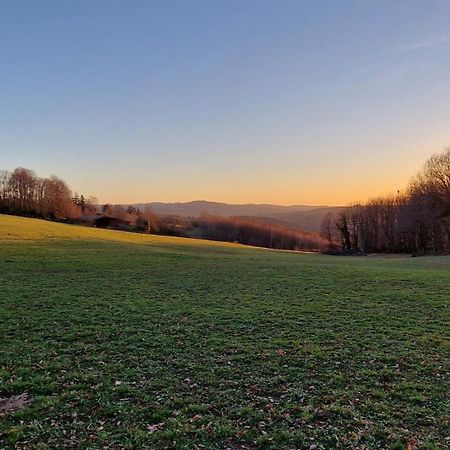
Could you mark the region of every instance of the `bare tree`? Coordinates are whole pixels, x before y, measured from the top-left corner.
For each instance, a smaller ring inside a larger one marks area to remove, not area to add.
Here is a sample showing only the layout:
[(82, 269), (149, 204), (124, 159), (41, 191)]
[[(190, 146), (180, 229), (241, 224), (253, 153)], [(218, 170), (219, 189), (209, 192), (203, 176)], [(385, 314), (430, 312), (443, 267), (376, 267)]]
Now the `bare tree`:
[(63, 180), (56, 177), (46, 178), (38, 178), (32, 171), (22, 168), (17, 168), (12, 173), (2, 172), (0, 178), (0, 210), (9, 213), (56, 218), (77, 217), (79, 214), (79, 208), (73, 202), (70, 190)]
[(334, 246), (334, 241), (333, 237), (334, 233), (333, 232), (334, 228), (333, 221), (333, 215), (331, 212), (327, 213), (323, 219), (321, 226), (320, 232), (320, 236), (328, 242), (328, 248), (333, 250)]

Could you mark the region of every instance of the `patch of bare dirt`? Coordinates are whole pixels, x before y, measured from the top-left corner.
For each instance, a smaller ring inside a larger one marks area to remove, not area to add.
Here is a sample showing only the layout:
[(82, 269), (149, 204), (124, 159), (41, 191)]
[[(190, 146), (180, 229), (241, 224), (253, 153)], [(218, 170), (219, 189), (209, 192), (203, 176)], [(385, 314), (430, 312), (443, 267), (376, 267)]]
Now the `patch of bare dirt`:
[(26, 406), (31, 403), (32, 399), (28, 395), (26, 392), (21, 394), (12, 396), (7, 398), (0, 398), (0, 418), (7, 415), (12, 413)]

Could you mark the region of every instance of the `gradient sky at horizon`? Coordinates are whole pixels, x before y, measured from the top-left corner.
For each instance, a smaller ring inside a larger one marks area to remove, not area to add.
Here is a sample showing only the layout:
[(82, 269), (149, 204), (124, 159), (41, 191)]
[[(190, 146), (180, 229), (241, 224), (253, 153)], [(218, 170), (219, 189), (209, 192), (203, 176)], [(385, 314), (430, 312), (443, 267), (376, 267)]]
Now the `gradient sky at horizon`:
[(153, 201), (185, 201), (201, 199), (237, 203), (318, 204), (346, 204), (402, 189), (430, 155), (450, 145), (450, 0), (439, 0), (267, 1), (215, 0), (149, 1), (83, 0), (71, 1), (0, 1), (0, 170), (22, 166), (35, 170), (40, 176), (59, 175), (77, 192), (98, 197), (100, 202), (125, 203)]

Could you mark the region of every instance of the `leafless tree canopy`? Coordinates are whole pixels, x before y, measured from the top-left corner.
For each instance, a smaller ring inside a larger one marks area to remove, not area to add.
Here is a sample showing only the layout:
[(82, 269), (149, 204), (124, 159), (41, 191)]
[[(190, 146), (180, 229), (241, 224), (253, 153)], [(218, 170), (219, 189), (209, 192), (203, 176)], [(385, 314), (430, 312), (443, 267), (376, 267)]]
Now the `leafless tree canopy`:
[[(357, 204), (343, 210), (334, 220), (336, 229), (339, 233), (339, 243), (344, 251), (355, 252), (385, 252), (389, 253), (400, 252), (419, 254), (429, 253), (438, 254), (450, 252), (450, 147), (442, 153), (433, 155), (426, 163), (423, 168), (411, 181), (406, 191), (393, 196), (373, 199), (364, 204)], [(328, 230), (329, 218), (325, 218), (324, 227)]]
[(250, 245), (270, 248), (294, 250), (322, 250), (326, 248), (327, 241), (315, 233), (311, 233), (295, 229), (290, 229), (283, 226), (261, 222), (255, 219), (235, 217), (229, 218), (207, 215), (202, 215), (201, 217), (192, 221), (192, 226), (200, 230), (200, 236), (207, 239), (234, 242)]
[(24, 168), (18, 168), (11, 172), (2, 171), (0, 175), (0, 212), (12, 214), (20, 214), (34, 216), (60, 219), (61, 218), (71, 218), (78, 217), (81, 213), (79, 205), (75, 204), (71, 196), (70, 190), (64, 181), (56, 177), (44, 178), (37, 177), (34, 172)]
[[(375, 252), (397, 253), (401, 252), (418, 254), (431, 253), (435, 254), (450, 253), (450, 147), (442, 153), (433, 155), (418, 174), (413, 177), (405, 192), (390, 196), (371, 199), (366, 204), (358, 204), (345, 208), (336, 215), (327, 214), (324, 219), (320, 235), (282, 226), (241, 217), (228, 218), (204, 215), (196, 219), (187, 219), (166, 216), (160, 217), (150, 210), (142, 211), (133, 206), (114, 205), (106, 204), (100, 209), (103, 215), (120, 219), (129, 225), (130, 231), (175, 235), (220, 240), (273, 248), (302, 250), (341, 249), (346, 252), (358, 253)], [(86, 225), (89, 218), (95, 224), (97, 210), (97, 199), (72, 194), (64, 181), (57, 177), (38, 178), (33, 171), (23, 168), (18, 168), (11, 172), (0, 170), (0, 212), (58, 219), (81, 219)]]

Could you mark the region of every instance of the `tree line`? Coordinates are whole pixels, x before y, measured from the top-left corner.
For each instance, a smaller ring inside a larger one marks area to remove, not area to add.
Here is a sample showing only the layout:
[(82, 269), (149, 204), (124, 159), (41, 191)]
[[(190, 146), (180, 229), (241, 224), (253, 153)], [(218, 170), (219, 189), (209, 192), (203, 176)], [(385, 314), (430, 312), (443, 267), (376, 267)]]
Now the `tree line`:
[(193, 219), (170, 216), (159, 216), (149, 209), (142, 211), (133, 206), (113, 205), (107, 204), (100, 207), (96, 199), (72, 194), (66, 183), (58, 177), (40, 178), (33, 171), (23, 168), (18, 168), (10, 172), (0, 170), (0, 213), (34, 216), (54, 220), (66, 220), (91, 225), (95, 225), (95, 218), (99, 215), (115, 217), (129, 222), (129, 231), (203, 238), (280, 249), (303, 250), (320, 250), (326, 248), (331, 252), (360, 253), (378, 252), (389, 253), (437, 254), (450, 253), (450, 147), (442, 153), (431, 156), (419, 173), (413, 177), (404, 192), (389, 196), (371, 199), (365, 203), (355, 204), (345, 208), (335, 215), (328, 214), (323, 221), (320, 235), (256, 219), (237, 217), (230, 218), (206, 215)]
[(316, 233), (312, 233), (296, 229), (291, 229), (283, 225), (268, 223), (257, 219), (238, 217), (231, 217), (229, 218), (204, 214), (197, 219), (192, 221), (193, 228), (200, 230), (200, 237), (207, 239), (231, 242), (235, 242), (248, 245), (278, 249), (320, 251), (326, 247), (326, 240), (322, 238)]
[(327, 242), (318, 234), (290, 228), (283, 225), (266, 222), (262, 219), (243, 217), (225, 217), (206, 214), (194, 218), (169, 215), (157, 215), (149, 207), (142, 211), (133, 206), (113, 205), (108, 204), (101, 206), (102, 214), (130, 221), (130, 230), (155, 234), (240, 243), (248, 245), (278, 249), (318, 251), (325, 249)]
[(280, 249), (303, 250), (320, 250), (325, 248), (326, 242), (318, 234), (289, 229), (282, 225), (265, 223), (247, 218), (229, 218), (206, 215), (196, 218), (188, 218), (173, 216), (159, 216), (148, 208), (142, 210), (132, 205), (128, 206), (107, 204), (100, 206), (95, 198), (87, 198), (83, 195), (73, 194), (63, 180), (55, 176), (48, 178), (38, 177), (33, 171), (23, 168), (18, 168), (10, 172), (0, 171), (0, 213), (31, 216), (54, 220), (60, 220), (92, 226), (96, 226), (96, 220), (100, 217), (110, 217), (122, 220), (121, 229), (132, 231), (165, 235), (171, 235), (234, 242), (250, 245)]
[(338, 249), (345, 252), (358, 253), (380, 252), (385, 253), (439, 254), (450, 253), (450, 147), (442, 153), (431, 156), (418, 174), (413, 177), (405, 191), (390, 196), (371, 199), (364, 204), (355, 204), (345, 208), (335, 216), (327, 215), (322, 223), (321, 236), (328, 241), (328, 247), (333, 251)]
[(0, 171), (0, 212), (10, 214), (25, 215), (52, 219), (71, 218), (79, 217), (82, 213), (82, 208), (87, 208), (92, 206), (92, 201), (83, 199), (83, 205), (73, 199), (70, 189), (63, 180), (55, 176), (48, 178), (37, 177), (33, 171), (23, 168), (17, 168), (11, 172), (5, 171)]

